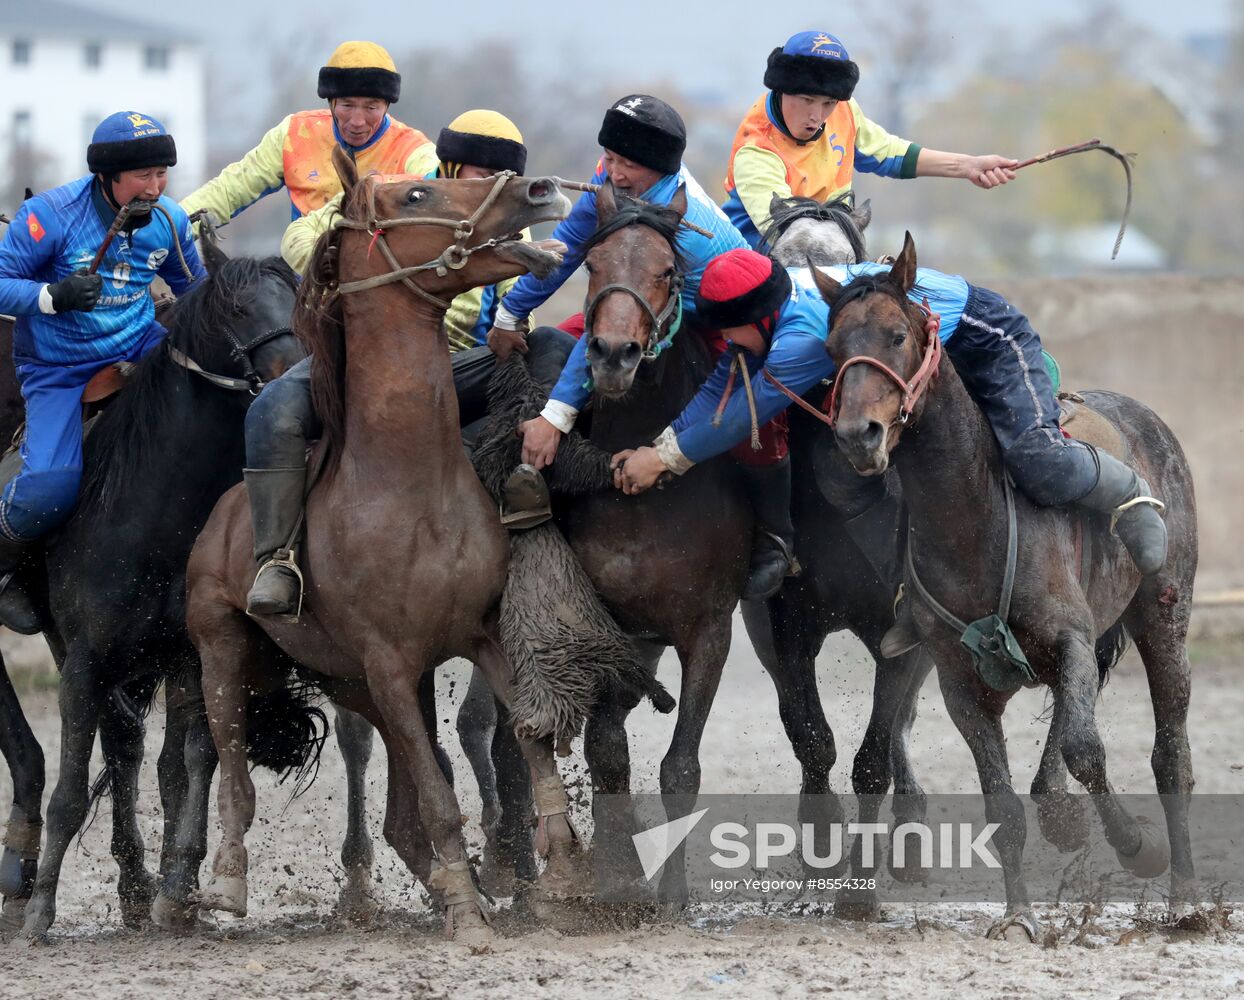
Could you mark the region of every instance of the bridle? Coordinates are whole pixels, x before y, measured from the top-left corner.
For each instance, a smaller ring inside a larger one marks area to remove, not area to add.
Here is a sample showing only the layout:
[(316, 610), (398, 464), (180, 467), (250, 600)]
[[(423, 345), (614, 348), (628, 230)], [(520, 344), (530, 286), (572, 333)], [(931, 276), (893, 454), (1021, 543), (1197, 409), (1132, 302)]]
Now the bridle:
[[(926, 298), (919, 306), (925, 317), (924, 328), (928, 337), (920, 366), (909, 381), (879, 359), (866, 355), (857, 355), (850, 358), (838, 369), (832, 388), (827, 410), (829, 426), (835, 426), (838, 418), (841, 390), (846, 372), (854, 365), (863, 364), (878, 369), (900, 389), (902, 400), (898, 414), (898, 424), (906, 425), (919, 402), (936, 376), (942, 355), (942, 346), (939, 334), (941, 316), (931, 311)], [(878, 291), (873, 283), (866, 283), (857, 288), (851, 285), (834, 306), (835, 311), (850, 301)]]
[[(337, 284), (336, 291), (342, 294), (364, 291), (399, 282), (421, 298), (441, 310), (448, 310), (451, 303), (428, 292), (413, 280), (413, 276), (431, 270), (443, 277), (451, 270), (458, 270), (466, 265), (471, 255), (508, 241), (498, 236), (472, 246), (466, 246), (467, 242), (474, 234), (476, 226), (499, 196), (506, 183), (517, 174), (507, 170), (497, 173), (491, 190), (471, 216), (461, 220), (433, 217), (400, 217), (381, 219), (377, 217), (375, 198), (377, 179), (370, 176), (366, 187), (367, 217), (365, 221), (343, 218), (337, 223), (340, 228), (366, 232), (372, 238), (368, 249), (377, 248), (390, 268), (388, 272), (365, 279)], [(420, 265), (404, 266), (399, 262), (386, 241), (385, 234), (390, 229), (413, 225), (435, 225), (453, 229), (455, 241), (432, 260)]]
[[(591, 338), (593, 317), (600, 303), (607, 294), (619, 291), (630, 296), (638, 303), (649, 319), (651, 333), (641, 358), (644, 362), (655, 360), (672, 342), (682, 323), (682, 290), (685, 280), (685, 274), (676, 271), (670, 278), (669, 298), (660, 313), (656, 313), (643, 295), (626, 283), (612, 283), (599, 290), (587, 303), (584, 310), (584, 338)], [(668, 332), (660, 336), (667, 323), (671, 324)]]
[(236, 378), (207, 371), (186, 354), (171, 344), (166, 345), (169, 356), (174, 362), (218, 387), (232, 391), (243, 391), (257, 397), (267, 383), (256, 369), (250, 356), (251, 352), (282, 336), (294, 334), (292, 328), (286, 326), (271, 329), (261, 333), (244, 343), (229, 329), (225, 328), (225, 336), (231, 345), (230, 358), (240, 364), (243, 370), (243, 378)]

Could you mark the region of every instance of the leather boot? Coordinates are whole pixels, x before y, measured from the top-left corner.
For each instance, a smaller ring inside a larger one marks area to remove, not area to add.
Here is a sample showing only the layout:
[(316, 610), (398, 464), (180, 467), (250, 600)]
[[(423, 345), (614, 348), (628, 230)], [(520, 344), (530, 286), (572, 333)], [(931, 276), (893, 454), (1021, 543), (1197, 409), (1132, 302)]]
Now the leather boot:
[(303, 511), (306, 474), (305, 467), (278, 469), (245, 469), (244, 474), (251, 508), (254, 540), (254, 553), (259, 569), (247, 597), (247, 613), (254, 616), (271, 615), (289, 616), (296, 621), (301, 609), (303, 582), (291, 540)]
[(500, 522), (511, 531), (524, 530), (546, 522), (552, 517), (548, 488), (541, 473), (530, 464), (520, 464), (507, 480), (504, 488)]
[(1150, 576), (1159, 572), (1165, 564), (1167, 549), (1167, 531), (1159, 513), (1165, 506), (1151, 495), (1150, 487), (1134, 470), (1108, 453), (1089, 446), (1096, 456), (1098, 467), (1098, 481), (1089, 493), (1076, 502), (1081, 506), (1112, 515), (1111, 531), (1119, 537), (1142, 576)]
[[(902, 507), (897, 497), (887, 491), (882, 498), (860, 514), (844, 521), (845, 530), (870, 563), (888, 592), (895, 593), (903, 580), (902, 551)], [(900, 655), (920, 645), (922, 640), (911, 617), (909, 600), (897, 600), (895, 606), (896, 621), (882, 638), (880, 650), (883, 657), (888, 658)]]
[[(33, 635), (42, 630), (38, 614), (28, 594), (23, 590), (18, 571), (23, 560), (34, 543), (19, 541), (0, 535), (0, 623), (23, 635)], [(20, 471), (22, 464), (21, 452), (15, 447), (0, 460), (0, 491), (4, 490)]]
[(741, 596), (745, 600), (764, 600), (776, 594), (786, 577), (798, 571), (793, 553), (794, 533), (790, 510), (792, 490), (790, 460), (786, 458), (776, 465), (740, 466), (746, 491), (756, 517), (756, 527), (748, 577)]

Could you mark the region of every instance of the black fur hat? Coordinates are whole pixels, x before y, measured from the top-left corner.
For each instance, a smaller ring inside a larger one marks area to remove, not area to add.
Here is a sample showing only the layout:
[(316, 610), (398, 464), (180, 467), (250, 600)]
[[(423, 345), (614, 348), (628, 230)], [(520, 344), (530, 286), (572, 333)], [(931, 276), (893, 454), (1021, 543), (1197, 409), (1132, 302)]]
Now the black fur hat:
[(783, 47), (775, 48), (769, 56), (764, 81), (765, 88), (783, 93), (821, 95), (841, 101), (850, 100), (859, 78), (858, 65), (850, 59), (845, 48), (837, 38), (824, 32), (808, 31), (792, 36)]
[(623, 98), (606, 112), (598, 137), (599, 145), (641, 165), (668, 175), (679, 173), (686, 144), (686, 130), (684, 122), (676, 110), (664, 101), (650, 95), (636, 94)]

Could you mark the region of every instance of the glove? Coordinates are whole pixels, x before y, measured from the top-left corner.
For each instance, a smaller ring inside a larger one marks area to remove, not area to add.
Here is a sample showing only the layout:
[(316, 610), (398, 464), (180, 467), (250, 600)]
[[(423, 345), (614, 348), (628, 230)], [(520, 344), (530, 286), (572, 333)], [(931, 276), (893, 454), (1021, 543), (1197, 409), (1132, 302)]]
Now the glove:
[(85, 270), (80, 270), (49, 286), (48, 290), (55, 313), (78, 311), (89, 312), (96, 306), (102, 291), (102, 277), (97, 274), (90, 274)]

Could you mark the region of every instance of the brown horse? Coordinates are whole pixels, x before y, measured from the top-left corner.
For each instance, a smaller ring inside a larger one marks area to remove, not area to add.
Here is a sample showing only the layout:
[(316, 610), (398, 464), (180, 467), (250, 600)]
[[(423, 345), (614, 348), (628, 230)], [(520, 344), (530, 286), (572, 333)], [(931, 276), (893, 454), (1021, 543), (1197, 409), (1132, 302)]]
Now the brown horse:
[[(1171, 867), (1172, 899), (1191, 902), (1195, 888), (1187, 815), (1193, 780), (1186, 724), (1191, 678), (1185, 645), (1197, 558), (1195, 503), (1188, 464), (1174, 435), (1150, 410), (1121, 394), (1084, 393), (1087, 402), (1117, 425), (1135, 466), (1165, 501), (1169, 548), (1165, 569), (1143, 580), (1100, 514), (1083, 523), (1086, 573), (1077, 576), (1077, 511), (1033, 505), (1017, 494), (1017, 571), (1008, 622), (1040, 682), (1050, 686), (1054, 700), (1050, 740), (1071, 773), (1089, 792), (1121, 865), (1138, 876), (1152, 878)], [(997, 611), (1009, 537), (1005, 476), (995, 436), (943, 352), (932, 383), (915, 379), (927, 355), (940, 349), (935, 333), (926, 336), (924, 313), (907, 298), (916, 276), (916, 252), (909, 234), (900, 257), (874, 290), (837, 304), (844, 286), (813, 268), (813, 278), (832, 310), (827, 350), (840, 369), (836, 438), (853, 466), (863, 474), (883, 474), (893, 456), (910, 516), (907, 592), (915, 594), (913, 572), (949, 614), (970, 622)], [(916, 623), (935, 660), (947, 709), (975, 756), (989, 821), (1001, 824), (995, 839), (1004, 871), (1008, 915), (991, 930), (991, 937), (1019, 927), (1034, 939), (1038, 934), (1020, 864), (1027, 831), (1023, 808), (1012, 787), (1000, 717), (1010, 696), (984, 683), (957, 632), (938, 618), (922, 594), (912, 605)], [(1122, 627), (1135, 641), (1147, 672), (1156, 723), (1153, 769), (1166, 816), (1168, 839), (1147, 819), (1131, 816), (1108, 784), (1104, 749), (1094, 716), (1095, 699)]]
[[(254, 571), (250, 520), (245, 490), (234, 490), (218, 504), (192, 555), (188, 576), (190, 631), (203, 659), (208, 712), (222, 770), (219, 799), (223, 836), (201, 904), (209, 908), (245, 913), (247, 855), (242, 841), (256, 808), (242, 740), (247, 696), (279, 682), (281, 659), (292, 658), (337, 702), (360, 713), (380, 731), (389, 756), (389, 797), (384, 834), (413, 872), (438, 895), (445, 908), (447, 934), (475, 948), (491, 940), (461, 839), (461, 810), (436, 758), (417, 688), (424, 673), (452, 656), (464, 656), (482, 668), (503, 703), (510, 697), (511, 669), (497, 642), (497, 611), (508, 562), (508, 541), (492, 504), (463, 453), (443, 319), (448, 299), (471, 287), (557, 266), (561, 254), (547, 245), (515, 242), (523, 227), (564, 217), (570, 205), (554, 181), (499, 175), (495, 179), (442, 181), (408, 177), (358, 177), (350, 160), (335, 151), (334, 160), (346, 194), (343, 226), (321, 242), (301, 292), (296, 326), (314, 353), (313, 392), (324, 425), (323, 472), (307, 500), (305, 548), (306, 603), (301, 624), (251, 620), (242, 611)], [(554, 764), (551, 742), (519, 741), (536, 777), (535, 797), (551, 850), (539, 889), (550, 894), (580, 891), (578, 848), (566, 817), (567, 799)]]

